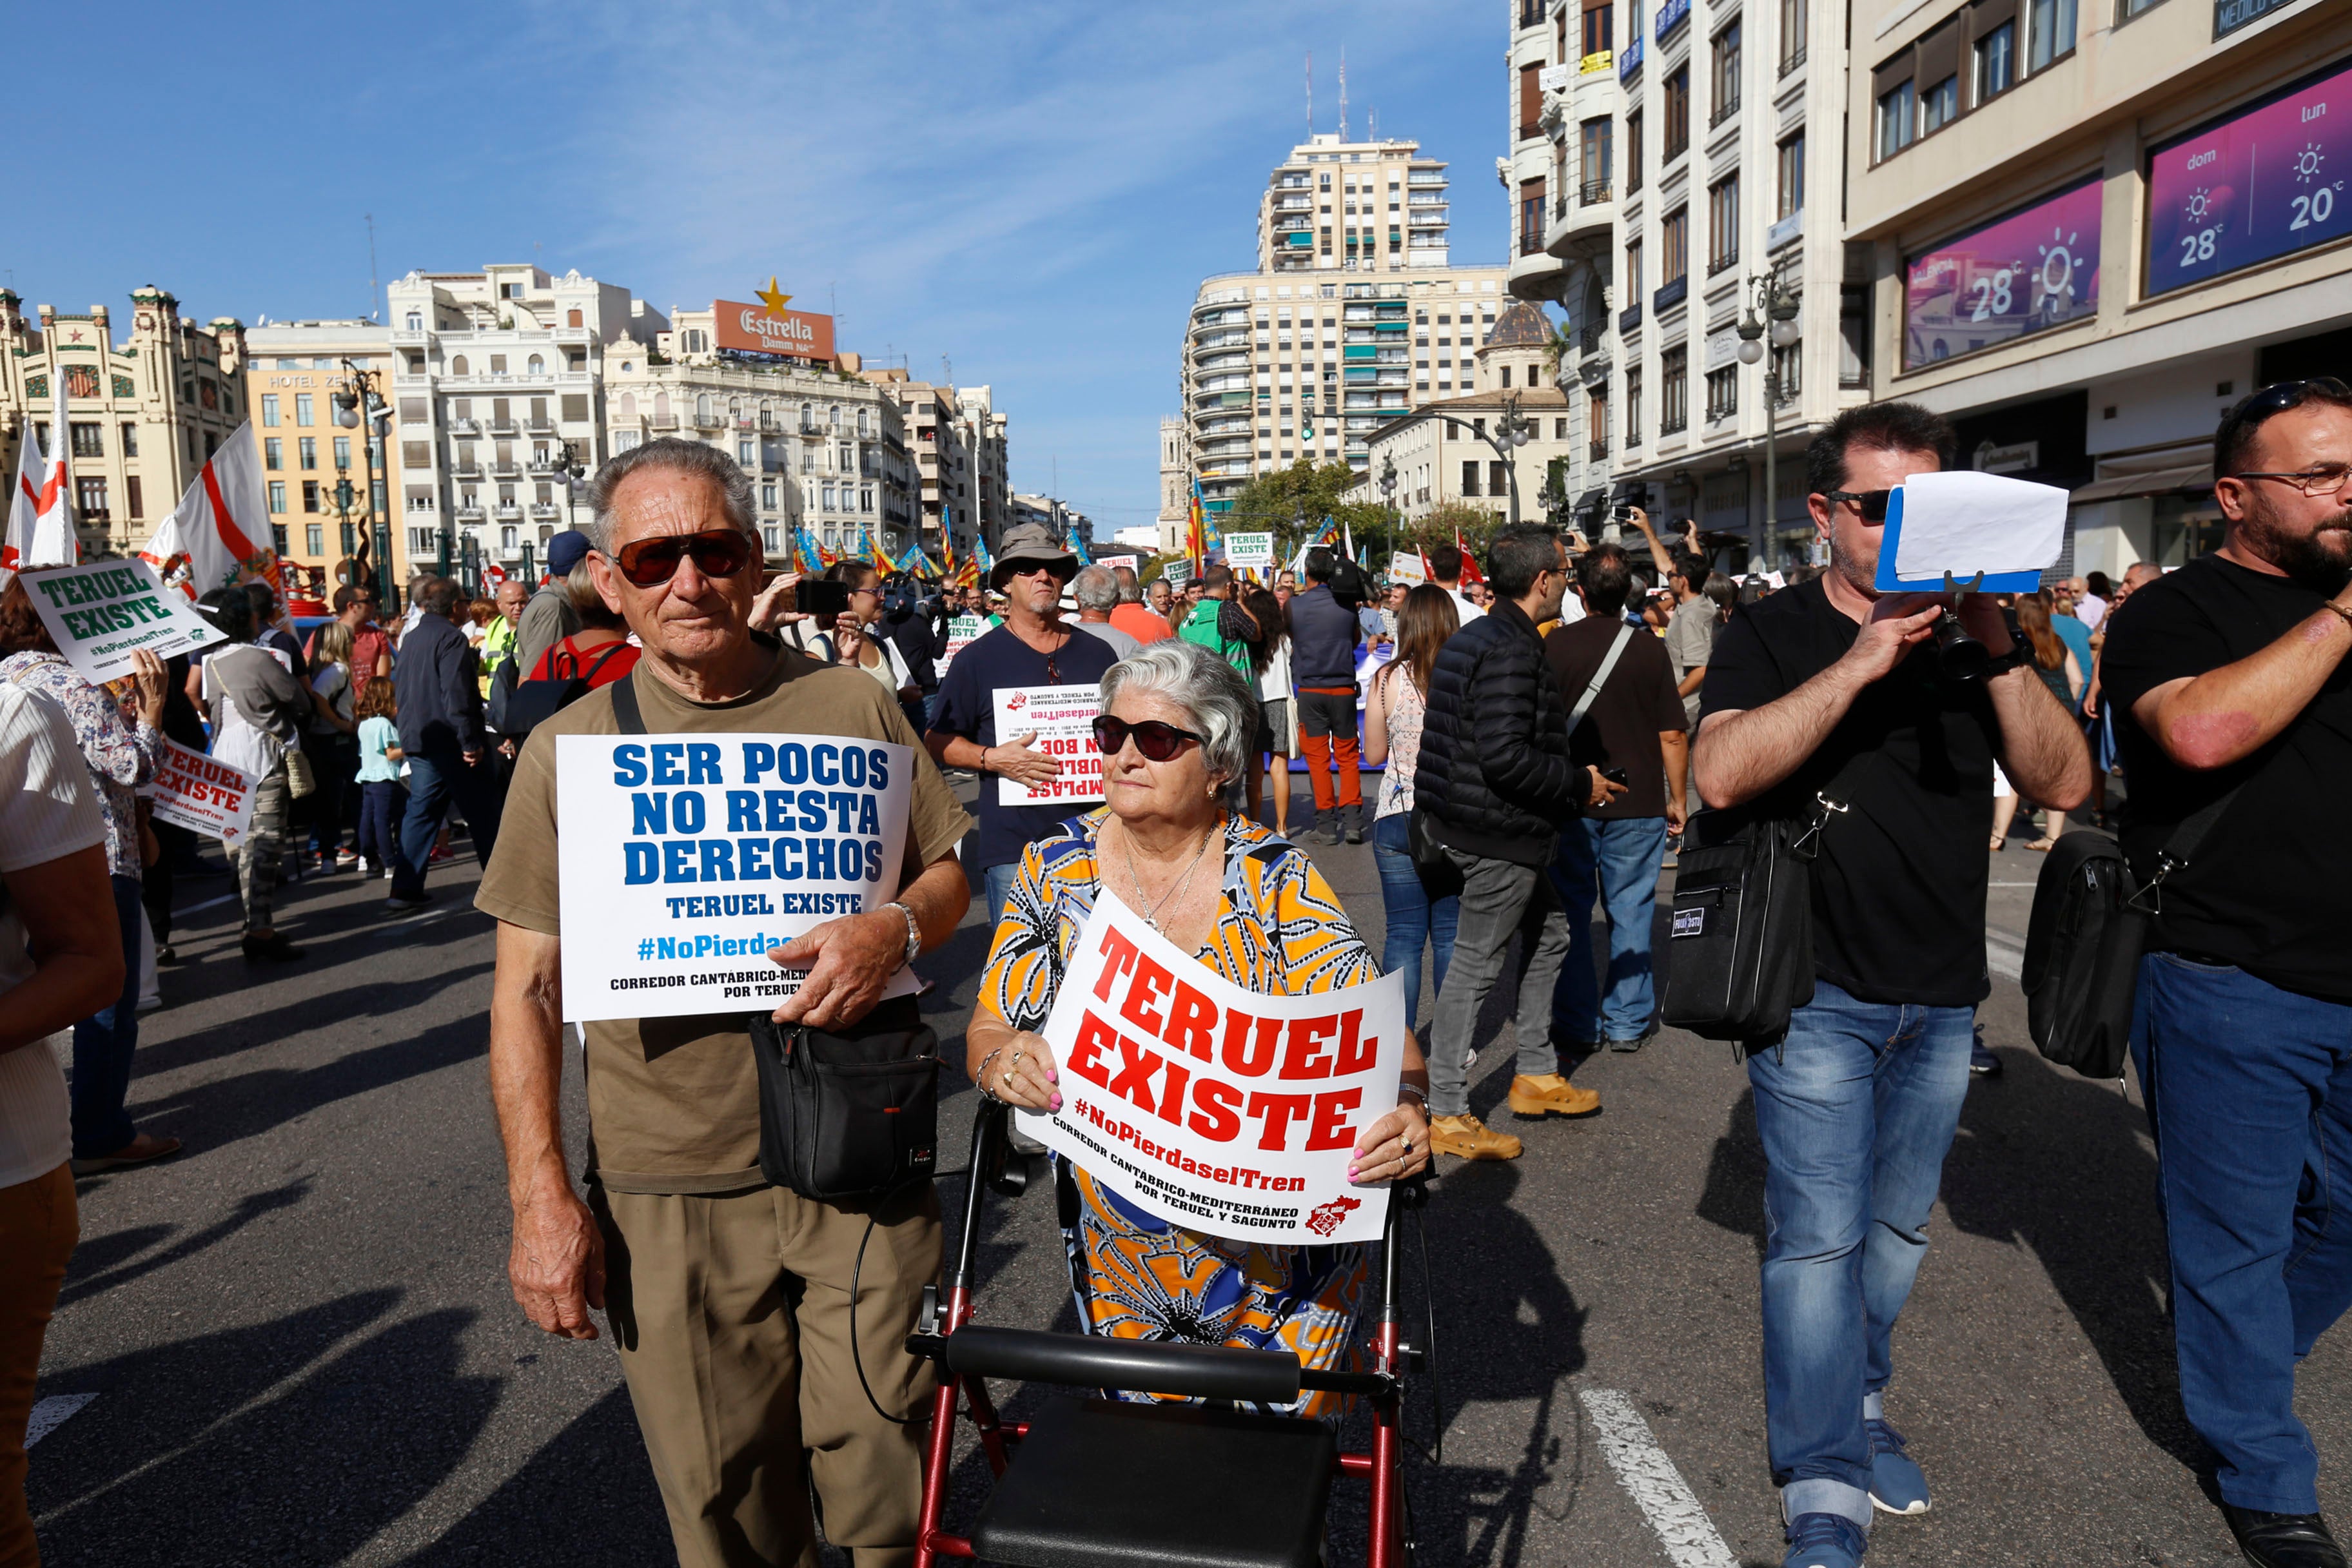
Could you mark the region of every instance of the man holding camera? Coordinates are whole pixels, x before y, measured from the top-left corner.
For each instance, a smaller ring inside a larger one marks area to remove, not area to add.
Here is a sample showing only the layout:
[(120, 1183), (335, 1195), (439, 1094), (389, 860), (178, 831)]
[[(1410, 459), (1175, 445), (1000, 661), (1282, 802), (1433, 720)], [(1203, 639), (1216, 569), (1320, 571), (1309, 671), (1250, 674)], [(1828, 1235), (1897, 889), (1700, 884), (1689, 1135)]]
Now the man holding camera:
[(2218, 1454), (2221, 1509), (2248, 1562), (2282, 1568), (2340, 1568), (2347, 1562), (2317, 1511), (2315, 1447), (2294, 1408), (2295, 1366), (2352, 1301), (2352, 1234), (2332, 1212), (2332, 1182), (2352, 1159), (2352, 855), (2340, 826), (2340, 805), (2352, 772), (2352, 387), (2331, 378), (2268, 386), (2231, 409), (2216, 434), (2213, 489), (2230, 528), (2221, 550), (2138, 586), (2109, 613), (2100, 669), (2131, 786), (2121, 841), (2154, 915), (2139, 973), (2132, 1047), (2158, 1147), (2182, 1399), (2189, 1419)]
[[(1811, 876), (1815, 988), (1780, 1041), (1748, 1041), (1748, 1066), (1768, 1169), (1761, 1286), (1769, 1454), (1790, 1541), (1787, 1568), (1856, 1568), (1874, 1509), (1916, 1515), (1930, 1506), (1925, 1479), (1883, 1413), (1894, 1326), (1927, 1249), (1926, 1227), (1968, 1083), (1974, 1007), (1989, 994), (1984, 932), (1993, 765), (1997, 759), (2023, 793), (2070, 808), (2088, 793), (2090, 768), (2083, 738), (1986, 595), (1963, 595), (1950, 622), (1944, 595), (1879, 594), (1874, 584), (1889, 494), (1911, 475), (1939, 470), (1954, 439), (1941, 417), (1914, 405), (1892, 402), (1846, 411), (1810, 447), (1810, 509), (1832, 563), (1821, 576), (1741, 608), (1713, 644), (1695, 752), (1696, 786), (1712, 808), (1821, 825)], [(1983, 644), (1990, 670), (1961, 679), (1940, 656), (1958, 633)]]

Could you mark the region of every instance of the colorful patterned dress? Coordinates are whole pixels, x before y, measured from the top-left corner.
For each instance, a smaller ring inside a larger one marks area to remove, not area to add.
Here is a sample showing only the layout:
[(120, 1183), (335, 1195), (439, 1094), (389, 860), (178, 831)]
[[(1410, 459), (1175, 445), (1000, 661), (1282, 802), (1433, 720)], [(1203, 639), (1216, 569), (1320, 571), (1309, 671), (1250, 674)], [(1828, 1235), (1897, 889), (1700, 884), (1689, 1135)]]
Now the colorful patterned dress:
[[(1220, 1238), (1190, 1231), (1139, 1209), (1057, 1156), (1059, 1177), (1076, 1187), (1077, 1223), (1063, 1232), (1078, 1319), (1089, 1332), (1126, 1338), (1288, 1350), (1309, 1368), (1348, 1368), (1360, 1357), (1359, 1327), (1369, 1275), (1369, 1249), (1363, 1246), (1286, 1247)], [(1259, 994), (1283, 995), (1325, 992), (1372, 980), (1379, 968), (1329, 886), (1303, 852), (1259, 824), (1229, 816), (1224, 827), (1224, 873), (1216, 930), (1198, 957), (1229, 981)], [(982, 981), (981, 1004), (1019, 1030), (1040, 1031), (1102, 882), (1096, 843), (1108, 809), (1074, 820), (1025, 849)], [(1335, 1416), (1346, 1405), (1342, 1396), (1311, 1393), (1274, 1413)]]

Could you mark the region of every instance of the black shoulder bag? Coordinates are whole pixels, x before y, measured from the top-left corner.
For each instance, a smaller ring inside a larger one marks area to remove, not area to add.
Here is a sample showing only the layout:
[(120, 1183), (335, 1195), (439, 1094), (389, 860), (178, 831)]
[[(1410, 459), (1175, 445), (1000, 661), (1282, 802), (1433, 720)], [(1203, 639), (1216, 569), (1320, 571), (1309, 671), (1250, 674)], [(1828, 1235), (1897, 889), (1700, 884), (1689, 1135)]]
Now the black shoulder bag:
[(1848, 809), (1823, 792), (1810, 822), (1710, 810), (1693, 815), (1678, 856), (1662, 1007), (1663, 1022), (1706, 1038), (1745, 1042), (1752, 1050), (1784, 1035), (1795, 1008), (1808, 1003), (1815, 992), (1810, 869), (1828, 819)]
[(587, 693), (606, 663), (630, 646), (625, 638), (607, 646), (583, 671), (577, 654), (558, 645), (557, 657), (551, 664), (551, 677), (523, 680), (514, 674), (519, 661), (509, 659), (495, 675), (487, 708), (487, 720), (491, 729), (520, 744), (536, 726)]
[[(936, 1164), (939, 1039), (922, 1021), (915, 995), (886, 999), (863, 1019), (838, 1033), (805, 1025), (778, 1025), (767, 1012), (751, 1013), (746, 1020), (759, 1078), (761, 1110), (760, 1168), (766, 1181), (813, 1199), (832, 1200), (876, 1196), (932, 1173)], [(646, 733), (631, 674), (608, 687), (622, 732)]]
[(2128, 1050), (2135, 1007), (2137, 969), (2164, 881), (2185, 868), (2239, 793), (2235, 787), (2179, 823), (2159, 853), (2156, 873), (2145, 887), (2137, 885), (2116, 839), (2088, 828), (2069, 832), (2053, 848), (2038, 877), (2020, 979), (2027, 1002), (2030, 1037), (2045, 1058), (2097, 1080), (2120, 1079)]

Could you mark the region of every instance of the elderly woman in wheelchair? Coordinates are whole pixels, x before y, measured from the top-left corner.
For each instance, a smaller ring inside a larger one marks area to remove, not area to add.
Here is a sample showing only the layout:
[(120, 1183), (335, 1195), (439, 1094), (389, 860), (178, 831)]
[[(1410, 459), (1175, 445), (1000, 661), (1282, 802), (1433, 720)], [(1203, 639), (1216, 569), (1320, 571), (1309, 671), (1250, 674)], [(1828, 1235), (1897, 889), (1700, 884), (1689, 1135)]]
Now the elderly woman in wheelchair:
[[(1104, 677), (1097, 737), (1104, 756), (1105, 806), (1027, 847), (997, 928), (968, 1039), (968, 1071), (990, 1099), (1038, 1111), (1060, 1107), (1055, 1055), (1040, 1035), (1080, 931), (1107, 888), (1171, 941), (1234, 984), (1268, 995), (1320, 993), (1374, 979), (1378, 964), (1307, 855), (1237, 811), (1257, 721), (1255, 696), (1230, 666), (1198, 646), (1171, 638), (1129, 656)], [(1201, 1235), (1137, 1208), (1075, 1165), (1056, 1159), (1071, 1283), (1084, 1329), (1095, 1336), (1287, 1352), (1307, 1371), (1343, 1371), (1361, 1358), (1370, 1248), (1360, 1245), (1284, 1247)], [(1399, 1104), (1368, 1121), (1354, 1148), (1351, 1179), (1366, 1185), (1415, 1176), (1429, 1164), (1423, 1063), (1410, 1036)], [(1312, 1388), (1268, 1414), (1335, 1415), (1345, 1395)]]

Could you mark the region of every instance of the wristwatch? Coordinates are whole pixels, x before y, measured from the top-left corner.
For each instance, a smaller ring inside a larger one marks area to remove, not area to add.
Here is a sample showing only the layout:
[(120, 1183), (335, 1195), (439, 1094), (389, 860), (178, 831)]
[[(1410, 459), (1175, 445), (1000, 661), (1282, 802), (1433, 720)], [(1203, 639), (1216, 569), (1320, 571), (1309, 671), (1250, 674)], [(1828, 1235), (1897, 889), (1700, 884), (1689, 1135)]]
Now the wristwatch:
[(905, 919), (908, 929), (908, 942), (901, 961), (910, 964), (921, 951), (922, 936), (919, 921), (911, 910), (901, 902), (894, 900), (882, 907), (886, 909), (897, 910)]
[(2012, 647), (2007, 653), (1992, 658), (1987, 666), (1985, 675), (1988, 679), (2025, 666), (2032, 659), (2032, 645), (2021, 635), (2012, 633)]

